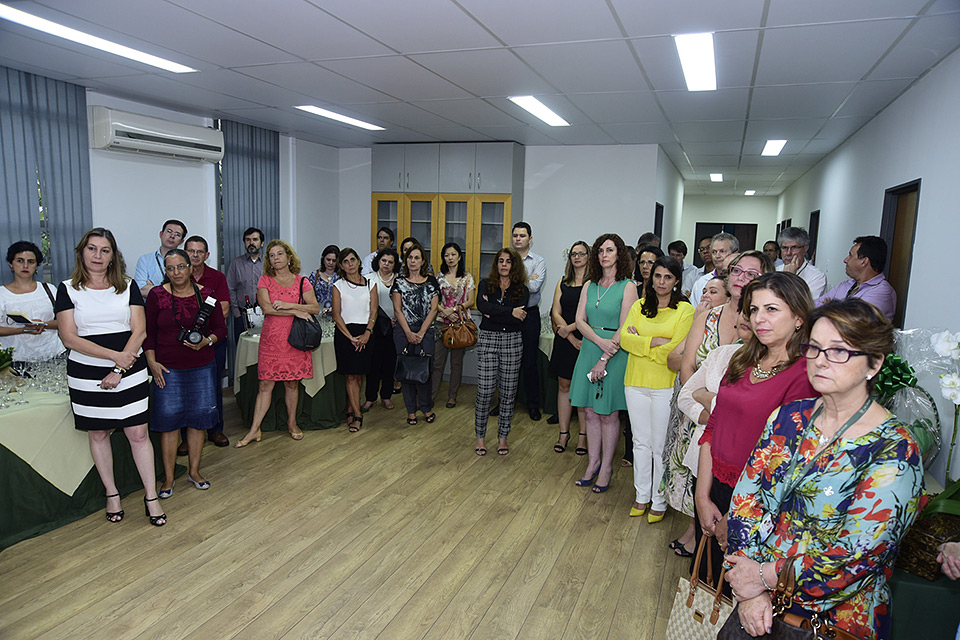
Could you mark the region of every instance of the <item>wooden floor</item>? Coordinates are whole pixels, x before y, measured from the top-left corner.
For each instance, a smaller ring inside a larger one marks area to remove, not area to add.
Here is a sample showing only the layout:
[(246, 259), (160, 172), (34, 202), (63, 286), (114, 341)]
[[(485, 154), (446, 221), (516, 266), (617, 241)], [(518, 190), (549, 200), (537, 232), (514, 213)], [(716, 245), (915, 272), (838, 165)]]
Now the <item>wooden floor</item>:
[[(121, 524), (108, 524), (102, 512), (0, 552), (0, 639), (68, 638), (135, 639), (302, 638), (464, 639), (563, 638), (644, 640), (663, 637), (677, 581), (689, 565), (666, 548), (686, 523), (673, 512), (657, 526), (627, 515), (633, 498), (632, 470), (617, 467), (609, 492), (598, 495), (573, 485), (587, 458), (553, 452), (557, 428), (518, 413), (511, 435), (509, 456), (496, 456), (495, 423), (488, 434), (489, 455), (474, 455), (473, 386), (463, 386), (457, 409), (438, 408), (436, 423), (407, 427), (401, 400), (393, 412), (379, 407), (367, 414), (363, 430), (353, 435), (344, 428), (308, 433), (297, 443), (281, 432), (264, 433), (264, 440), (241, 450), (204, 447), (203, 471), (213, 487), (199, 492), (180, 477), (173, 497), (163, 502), (170, 523), (153, 529), (142, 515), (142, 492), (124, 498), (126, 517)], [(234, 400), (228, 397), (227, 433), (233, 443), (244, 430)]]

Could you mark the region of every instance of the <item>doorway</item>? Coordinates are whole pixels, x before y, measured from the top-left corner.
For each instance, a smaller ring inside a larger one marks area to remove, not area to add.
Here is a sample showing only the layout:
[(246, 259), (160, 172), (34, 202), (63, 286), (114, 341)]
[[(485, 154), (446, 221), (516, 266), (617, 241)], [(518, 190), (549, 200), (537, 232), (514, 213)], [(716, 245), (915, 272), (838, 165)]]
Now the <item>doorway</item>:
[[(702, 238), (715, 235), (721, 232), (727, 232), (737, 237), (740, 247), (740, 252), (756, 249), (757, 228), (757, 224), (737, 223), (705, 223), (697, 222), (695, 230), (695, 239), (697, 242)], [(694, 266), (699, 268), (703, 266), (702, 260), (700, 260), (698, 252), (694, 251)]]
[(897, 293), (897, 305), (893, 322), (895, 327), (902, 328), (905, 312), (918, 214), (920, 179), (886, 190), (884, 198), (880, 235), (888, 245), (888, 259), (884, 273), (888, 281)]

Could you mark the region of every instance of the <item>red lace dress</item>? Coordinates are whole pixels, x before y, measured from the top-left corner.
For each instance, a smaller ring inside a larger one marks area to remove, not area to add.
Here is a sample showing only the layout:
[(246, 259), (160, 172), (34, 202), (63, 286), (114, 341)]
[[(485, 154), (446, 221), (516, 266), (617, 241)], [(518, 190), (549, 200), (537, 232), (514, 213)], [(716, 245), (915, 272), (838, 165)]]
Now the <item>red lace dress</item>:
[[(289, 345), (288, 338), (293, 321), (293, 316), (285, 316), (265, 315), (258, 351), (258, 379), (280, 381), (313, 378), (311, 352), (298, 350)], [(257, 287), (267, 289), (271, 302), (278, 300), (295, 303), (299, 302), (299, 284), (306, 279), (301, 276), (297, 276), (295, 283), (288, 287), (282, 287), (272, 276), (264, 275), (258, 279)], [(303, 283), (304, 288), (312, 287), (307, 281)]]

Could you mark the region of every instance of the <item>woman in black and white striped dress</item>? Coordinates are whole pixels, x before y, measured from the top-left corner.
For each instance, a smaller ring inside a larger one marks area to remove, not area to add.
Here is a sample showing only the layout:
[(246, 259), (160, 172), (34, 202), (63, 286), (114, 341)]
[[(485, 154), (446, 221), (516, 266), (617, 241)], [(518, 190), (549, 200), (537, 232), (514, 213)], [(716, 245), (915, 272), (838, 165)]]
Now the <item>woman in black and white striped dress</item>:
[(124, 515), (114, 477), (110, 435), (114, 429), (122, 428), (129, 442), (134, 460), (145, 488), (145, 510), (151, 524), (163, 527), (167, 518), (158, 504), (154, 451), (147, 431), (148, 409), (148, 374), (141, 347), (146, 335), (144, 304), (139, 288), (125, 274), (125, 264), (112, 233), (105, 228), (95, 228), (87, 232), (75, 249), (75, 268), (71, 278), (60, 284), (57, 294), (56, 308), (61, 340), (70, 351), (67, 372), (76, 429), (88, 432), (91, 453), (107, 494), (107, 520), (118, 523)]

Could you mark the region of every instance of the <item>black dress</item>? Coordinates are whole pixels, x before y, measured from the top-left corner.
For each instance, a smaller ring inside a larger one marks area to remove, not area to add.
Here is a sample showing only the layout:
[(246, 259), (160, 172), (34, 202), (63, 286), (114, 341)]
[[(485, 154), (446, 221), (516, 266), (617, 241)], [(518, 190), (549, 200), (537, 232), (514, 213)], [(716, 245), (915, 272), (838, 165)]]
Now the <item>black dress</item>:
[[(568, 340), (556, 334), (550, 364), (550, 372), (558, 377), (568, 379), (572, 378), (579, 351)], [(574, 323), (581, 293), (582, 286), (570, 286), (560, 283), (560, 315), (566, 324)], [(575, 330), (573, 334), (577, 339), (582, 339), (581, 333)]]

